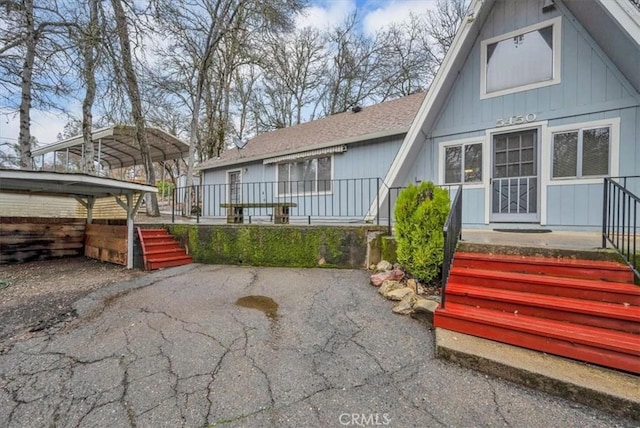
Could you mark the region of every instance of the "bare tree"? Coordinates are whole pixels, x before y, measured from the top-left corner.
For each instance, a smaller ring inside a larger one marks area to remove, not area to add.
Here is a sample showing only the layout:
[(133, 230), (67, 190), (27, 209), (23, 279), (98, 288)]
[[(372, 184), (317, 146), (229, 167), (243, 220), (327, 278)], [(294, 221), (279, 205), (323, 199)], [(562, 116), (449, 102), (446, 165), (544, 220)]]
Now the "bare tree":
[[(64, 19), (59, 12), (59, 8), (54, 0), (36, 7), (33, 0), (6, 0), (2, 3), (5, 13), (0, 23), (5, 30), (0, 37), (0, 67), (3, 71), (1, 85), (11, 90), (7, 94), (12, 94), (15, 87), (20, 87), (20, 99), (18, 107), (20, 128), (18, 142), (20, 154), (20, 168), (29, 169), (33, 168), (31, 156), (32, 141), (30, 128), (31, 110), (34, 99), (34, 88), (38, 88), (37, 101), (41, 104), (46, 104), (46, 93), (51, 93), (55, 96), (59, 96), (66, 91), (64, 79), (67, 75), (58, 67), (58, 56), (68, 48), (59, 36), (66, 28), (75, 24)], [(45, 75), (39, 85), (33, 77), (37, 75)], [(14, 102), (9, 96), (4, 100), (10, 105)], [(54, 69), (56, 73), (47, 73)]]
[[(131, 114), (134, 122), (135, 130), (135, 138), (139, 146), (142, 159), (148, 184), (155, 185), (155, 172), (150, 153), (150, 149), (145, 128), (145, 122), (137, 76), (133, 62), (127, 17), (123, 5), (122, 0), (111, 0), (115, 19), (117, 36), (119, 41), (120, 57), (125, 76), (125, 80), (127, 91), (131, 105)], [(151, 194), (147, 201), (146, 207), (148, 216), (160, 216), (159, 209), (155, 194)]]

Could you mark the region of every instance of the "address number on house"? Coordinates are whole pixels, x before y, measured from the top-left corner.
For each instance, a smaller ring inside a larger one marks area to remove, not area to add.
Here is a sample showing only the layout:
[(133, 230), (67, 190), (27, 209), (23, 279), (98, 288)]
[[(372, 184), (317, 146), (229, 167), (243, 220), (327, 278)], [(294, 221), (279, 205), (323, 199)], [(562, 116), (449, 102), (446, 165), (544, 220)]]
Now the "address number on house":
[(496, 127), (500, 127), (512, 125), (517, 125), (532, 122), (536, 120), (537, 116), (533, 112), (525, 115), (515, 115), (508, 118), (496, 119)]

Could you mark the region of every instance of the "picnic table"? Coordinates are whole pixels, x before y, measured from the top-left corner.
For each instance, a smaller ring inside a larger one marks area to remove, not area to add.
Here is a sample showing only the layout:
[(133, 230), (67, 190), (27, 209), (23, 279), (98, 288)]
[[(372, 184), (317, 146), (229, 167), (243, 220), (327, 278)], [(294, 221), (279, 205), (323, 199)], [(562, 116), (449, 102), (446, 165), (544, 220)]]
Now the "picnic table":
[(259, 208), (273, 208), (273, 218), (274, 224), (289, 224), (289, 218), (290, 208), (298, 206), (296, 203), (286, 202), (261, 202), (257, 203), (239, 202), (232, 203), (221, 203), (220, 208), (227, 208), (227, 224), (241, 224), (244, 220), (244, 209)]

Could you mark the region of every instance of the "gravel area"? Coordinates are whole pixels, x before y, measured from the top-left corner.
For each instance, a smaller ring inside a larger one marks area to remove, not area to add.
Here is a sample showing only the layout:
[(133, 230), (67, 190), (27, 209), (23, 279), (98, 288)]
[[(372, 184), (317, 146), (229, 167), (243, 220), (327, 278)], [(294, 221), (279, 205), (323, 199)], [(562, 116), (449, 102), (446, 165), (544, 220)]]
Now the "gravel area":
[(28, 332), (40, 330), (58, 322), (70, 319), (75, 316), (72, 307), (73, 302), (95, 290), (110, 284), (142, 276), (144, 272), (137, 270), (129, 270), (124, 267), (81, 257), (5, 265), (0, 265), (0, 341), (16, 337)]

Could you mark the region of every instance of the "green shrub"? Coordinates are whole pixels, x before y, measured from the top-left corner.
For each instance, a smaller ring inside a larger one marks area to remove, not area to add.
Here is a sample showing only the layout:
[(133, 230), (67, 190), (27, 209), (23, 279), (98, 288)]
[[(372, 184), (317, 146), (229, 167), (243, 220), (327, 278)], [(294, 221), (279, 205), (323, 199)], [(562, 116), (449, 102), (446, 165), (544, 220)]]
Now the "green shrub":
[(397, 239), (397, 260), (410, 273), (420, 280), (428, 283), (437, 277), (443, 262), (444, 246), (443, 228), (449, 212), (450, 204), (448, 192), (441, 188), (437, 187), (431, 182), (424, 182), (417, 186), (411, 184), (398, 195), (395, 208), (395, 228)]

